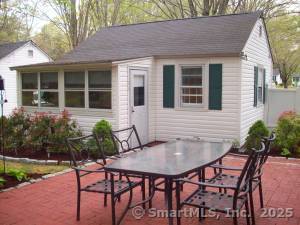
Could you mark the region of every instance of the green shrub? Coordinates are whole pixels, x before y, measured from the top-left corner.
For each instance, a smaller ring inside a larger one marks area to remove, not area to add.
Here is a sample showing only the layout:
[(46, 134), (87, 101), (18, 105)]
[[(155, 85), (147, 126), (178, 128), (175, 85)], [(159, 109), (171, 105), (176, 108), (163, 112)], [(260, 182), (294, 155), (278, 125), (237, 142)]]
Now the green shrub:
[(288, 156), (292, 154), (299, 154), (300, 144), (300, 115), (297, 115), (295, 112), (289, 111), (282, 113), (277, 123), (276, 132), (276, 138), (275, 145), (281, 149), (281, 155), (286, 156)]
[(6, 180), (2, 177), (0, 177), (0, 187), (4, 185), (6, 182)]
[(28, 178), (26, 172), (22, 170), (18, 169), (9, 169), (7, 173), (9, 176), (13, 177), (19, 181), (28, 180)]
[(102, 121), (97, 122), (94, 127), (93, 130), (96, 134), (102, 137), (103, 137), (103, 150), (105, 155), (114, 155), (116, 152), (114, 146), (113, 141), (111, 138), (111, 134), (110, 132), (112, 128), (110, 123), (109, 122), (105, 120), (100, 120)]
[(267, 137), (269, 134), (269, 132), (264, 123), (262, 120), (258, 120), (251, 126), (248, 132), (248, 137), (247, 135), (245, 146), (247, 151), (253, 148), (258, 149), (260, 148), (260, 144), (261, 140), (263, 137)]

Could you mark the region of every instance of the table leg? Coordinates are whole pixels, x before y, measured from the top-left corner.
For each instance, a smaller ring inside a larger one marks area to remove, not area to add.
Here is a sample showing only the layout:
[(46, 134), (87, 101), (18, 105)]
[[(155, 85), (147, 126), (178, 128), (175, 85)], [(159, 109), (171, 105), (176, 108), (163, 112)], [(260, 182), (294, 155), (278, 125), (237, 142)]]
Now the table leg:
[(166, 180), (165, 185), (166, 183), (165, 188), (165, 194), (167, 202), (168, 218), (168, 223), (169, 225), (173, 225), (173, 221), (172, 204), (172, 193), (173, 179), (171, 178), (167, 178), (166, 177), (165, 182)]

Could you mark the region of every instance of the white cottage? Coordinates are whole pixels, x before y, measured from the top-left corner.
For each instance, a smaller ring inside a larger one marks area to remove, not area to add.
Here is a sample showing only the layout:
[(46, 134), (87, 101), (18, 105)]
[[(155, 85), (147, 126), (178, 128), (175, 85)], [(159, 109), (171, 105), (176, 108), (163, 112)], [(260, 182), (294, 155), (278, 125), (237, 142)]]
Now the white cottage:
[[(271, 84), (272, 76), (272, 57), (265, 24), (260, 12), (173, 20), (109, 27), (102, 29), (59, 60), (49, 63), (15, 67), (19, 75), (18, 97), (20, 106), (24, 106), (29, 111), (49, 111), (56, 113), (64, 109), (68, 109), (84, 130), (88, 133), (96, 122), (102, 119), (110, 121), (114, 129), (120, 129), (135, 124), (143, 143), (159, 140), (164, 141), (181, 137), (198, 137), (214, 139), (229, 139), (244, 142), (249, 128), (256, 120), (264, 119), (267, 84)], [(36, 91), (40, 96), (35, 96)]]
[(49, 62), (53, 60), (32, 41), (21, 41), (23, 42), (5, 43), (0, 45), (0, 74), (5, 81), (5, 89), (6, 97), (8, 101), (4, 106), (4, 115), (9, 115), (13, 109), (17, 107), (17, 80), (16, 75), (17, 77), (16, 71), (11, 71), (9, 68), (14, 66), (30, 64), (36, 63)]

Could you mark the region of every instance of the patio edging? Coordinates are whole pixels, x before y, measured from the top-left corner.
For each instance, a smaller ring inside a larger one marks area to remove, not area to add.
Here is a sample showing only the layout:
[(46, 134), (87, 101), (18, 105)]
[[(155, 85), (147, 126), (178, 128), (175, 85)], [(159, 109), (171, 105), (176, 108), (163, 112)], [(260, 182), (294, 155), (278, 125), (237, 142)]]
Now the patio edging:
[[(19, 162), (31, 164), (44, 165), (70, 165), (70, 161), (66, 161), (50, 160), (42, 160), (26, 158), (19, 158), (7, 156), (5, 156), (5, 160), (12, 162)], [(0, 155), (0, 160), (2, 160), (4, 158), (3, 155)]]

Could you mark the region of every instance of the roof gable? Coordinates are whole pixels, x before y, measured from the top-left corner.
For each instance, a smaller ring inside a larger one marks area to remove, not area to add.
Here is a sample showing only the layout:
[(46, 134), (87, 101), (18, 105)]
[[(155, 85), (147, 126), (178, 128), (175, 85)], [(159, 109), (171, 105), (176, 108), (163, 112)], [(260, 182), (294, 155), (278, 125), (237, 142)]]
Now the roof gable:
[(72, 51), (61, 58), (57, 63), (62, 63), (95, 61), (120, 60), (153, 56), (199, 55), (238, 55), (242, 50), (257, 20), (260, 16), (260, 12), (237, 14), (230, 15), (203, 17), (145, 23), (129, 25), (114, 26), (102, 29), (82, 43)]
[(8, 55), (17, 49), (23, 46), (27, 43), (31, 41), (22, 41), (18, 42), (8, 43), (0, 44), (0, 59), (1, 59)]

